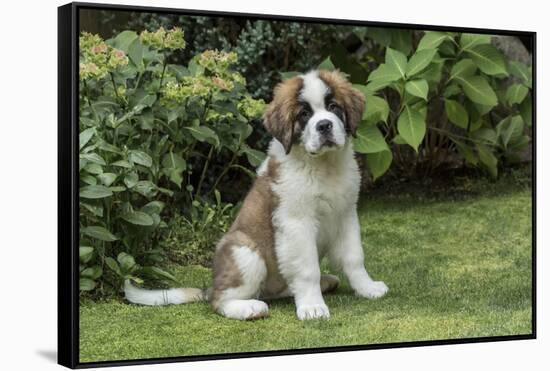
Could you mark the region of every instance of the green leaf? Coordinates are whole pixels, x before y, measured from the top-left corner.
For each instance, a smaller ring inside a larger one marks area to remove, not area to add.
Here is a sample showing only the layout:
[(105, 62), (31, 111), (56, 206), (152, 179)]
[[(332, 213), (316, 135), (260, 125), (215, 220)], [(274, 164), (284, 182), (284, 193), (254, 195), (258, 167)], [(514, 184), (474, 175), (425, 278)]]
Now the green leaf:
[(355, 151), (362, 153), (374, 153), (386, 150), (388, 150), (388, 146), (386, 142), (384, 137), (376, 125), (360, 125), (360, 126), (356, 133), (356, 138), (353, 139), (354, 147)]
[(466, 77), (471, 76), (476, 72), (477, 68), (473, 61), (470, 59), (462, 59), (462, 60), (458, 62), (452, 67), (451, 72), (449, 77), (449, 81), (457, 77)]
[(140, 211), (132, 211), (134, 212), (129, 212), (121, 215), (121, 218), (130, 223), (136, 225), (146, 226), (150, 226), (153, 225), (154, 221), (150, 215), (144, 212)]
[(144, 152), (139, 150), (131, 150), (128, 155), (128, 159), (133, 163), (134, 163), (147, 167), (151, 167), (152, 165), (153, 160), (152, 160), (151, 156)]
[(158, 279), (164, 279), (175, 282), (178, 282), (175, 276), (174, 276), (168, 272), (165, 271), (160, 268), (152, 266), (148, 267), (144, 267), (143, 269), (144, 273), (148, 274)]
[(375, 124), (381, 121), (386, 122), (389, 114), (390, 110), (389, 106), (386, 100), (382, 98), (377, 96), (370, 95), (366, 97), (366, 107), (363, 115), (363, 119), (369, 123)]
[(112, 173), (104, 173), (97, 176), (97, 178), (107, 187), (108, 187), (116, 180), (117, 176), (116, 174)]
[(216, 133), (211, 129), (205, 126), (195, 126), (191, 127), (185, 127), (186, 131), (187, 129), (195, 139), (201, 142), (205, 142), (206, 141), (212, 144), (219, 145), (219, 139)]
[(462, 87), (467, 97), (474, 102), (484, 105), (491, 106), (495, 106), (498, 102), (497, 97), (494, 91), (489, 84), (483, 77), (479, 76), (457, 76), (456, 79)]
[(135, 40), (131, 42), (128, 48), (128, 55), (130, 59), (138, 68), (142, 68), (143, 66), (143, 47), (141, 43), (139, 38), (136, 38)]
[(80, 154), (80, 159), (84, 159), (90, 162), (95, 163), (101, 165), (106, 165), (106, 163), (104, 159), (98, 154), (93, 152), (89, 152), (91, 153)]
[(531, 73), (526, 65), (520, 62), (514, 61), (510, 61), (509, 64), (509, 70), (512, 75), (522, 80), (522, 82), (528, 86), (530, 89), (532, 86), (532, 80)]
[(445, 109), (447, 117), (452, 123), (459, 127), (463, 129), (467, 129), (468, 127), (469, 118), (468, 113), (464, 107), (458, 102), (454, 100), (445, 99)]
[(475, 140), (476, 139), (480, 140), (486, 143), (483, 144), (487, 144), (492, 146), (496, 144), (498, 137), (496, 131), (491, 128), (482, 128), (473, 133), (472, 136)]
[(502, 120), (497, 124), (496, 129), (497, 136), (500, 137), (503, 147), (507, 149), (509, 142), (523, 135), (524, 125), (523, 118), (519, 115), (515, 116), (510, 116)]
[(282, 80), (286, 80), (294, 77), (297, 76), (301, 75), (301, 73), (296, 71), (288, 71), (286, 72), (282, 72), (280, 73), (281, 77)]
[(443, 32), (427, 31), (426, 30), (425, 34), (420, 41), (417, 48), (417, 51), (427, 49), (436, 49), (442, 42), (451, 38), (449, 35)]
[(246, 145), (243, 149), (243, 150), (250, 164), (255, 167), (259, 166), (264, 160), (265, 160), (266, 156), (263, 152), (253, 149), (247, 146)]
[(90, 261), (93, 255), (93, 251), (94, 251), (93, 247), (87, 246), (80, 246), (79, 249), (79, 258), (82, 263), (86, 263)]
[(108, 188), (102, 185), (88, 185), (90, 186), (85, 186), (80, 188), (80, 198), (96, 199), (108, 197), (112, 196), (112, 191)]
[(82, 276), (79, 280), (79, 290), (82, 291), (90, 291), (94, 289), (96, 285), (96, 283), (91, 279), (83, 277)]
[(137, 183), (139, 180), (138, 174), (135, 172), (131, 172), (127, 174), (126, 174), (124, 178), (124, 183), (129, 189), (134, 187)]
[(501, 52), (493, 46), (489, 44), (481, 44), (473, 47), (467, 51), (475, 64), (476, 64), (481, 71), (489, 75), (508, 75), (506, 64), (503, 56)]
[(331, 71), (335, 69), (335, 67), (332, 61), (331, 60), (330, 56), (329, 56), (319, 64), (318, 69), (323, 69)]
[(400, 77), (405, 77), (406, 73), (407, 65), (407, 57), (402, 53), (396, 50), (392, 49), (388, 47), (386, 50), (385, 59), (386, 65), (398, 71)]
[(506, 102), (511, 106), (514, 104), (520, 104), (524, 100), (528, 93), (528, 88), (521, 84), (513, 84), (508, 87), (506, 94)]
[(376, 81), (372, 81), (368, 83), (365, 87), (365, 91), (369, 94), (373, 94), (382, 89), (386, 87), (390, 84), (391, 84), (391, 81), (388, 81), (378, 80)]
[(87, 129), (86, 129), (79, 134), (79, 149), (82, 149), (89, 141), (91, 139), (95, 132), (95, 128), (89, 128)]
[(366, 156), (367, 165), (372, 175), (374, 181), (384, 174), (389, 168), (392, 162), (393, 158), (392, 154), (390, 150), (381, 151), (376, 153), (371, 153)]
[(134, 187), (133, 188), (134, 191), (146, 197), (150, 198), (155, 196), (157, 192), (157, 186), (150, 181), (146, 180), (141, 180), (143, 181), (138, 181)]
[(82, 228), (80, 231), (86, 235), (99, 240), (104, 241), (110, 242), (118, 240), (119, 239), (105, 228), (101, 226), (87, 226), (89, 227)]
[(165, 206), (165, 203), (160, 201), (152, 201), (144, 205), (141, 209), (142, 211), (148, 213), (149, 215), (154, 214), (160, 214), (163, 210)]
[(397, 125), (399, 134), (414, 150), (418, 152), (418, 147), (422, 141), (425, 135), (426, 131), (426, 123), (423, 115), (419, 112), (410, 108), (409, 106), (405, 106), (404, 110), (401, 113), (398, 120), (398, 125)]
[(434, 49), (423, 49), (425, 50), (420, 50), (415, 53), (410, 59), (407, 64), (406, 71), (406, 76), (411, 77), (425, 69), (429, 65), (433, 59), (437, 51)]
[(481, 163), (485, 165), (491, 175), (496, 178), (498, 174), (498, 170), (497, 165), (498, 161), (490, 149), (490, 148), (482, 144), (476, 143), (476, 145)]
[(130, 273), (136, 264), (135, 260), (134, 260), (133, 256), (132, 256), (125, 252), (118, 253), (117, 260), (120, 266), (122, 273)]
[(520, 113), (522, 117), (524, 122), (527, 126), (531, 127), (532, 123), (532, 100), (530, 96), (527, 96), (520, 105), (519, 107)]
[(81, 271), (80, 274), (80, 278), (85, 277), (93, 280), (97, 279), (102, 275), (103, 271), (101, 267), (96, 265), (97, 266), (88, 267)]
[(123, 160), (118, 160), (120, 161), (116, 161), (110, 164), (113, 166), (122, 167), (124, 168), (131, 169), (133, 168), (133, 165), (127, 161)]
[(112, 40), (112, 46), (115, 48), (122, 50), (127, 53), (128, 53), (129, 46), (131, 45), (134, 40), (138, 38), (138, 36), (136, 32), (127, 30), (120, 33), (113, 39)]
[(163, 158), (162, 162), (162, 166), (166, 168), (172, 168), (176, 169), (185, 170), (187, 165), (185, 160), (178, 154), (174, 153), (171, 150), (170, 152), (166, 154)]
[(408, 81), (405, 85), (405, 90), (410, 94), (414, 96), (419, 97), (425, 100), (427, 100), (428, 93), (429, 87), (427, 81), (423, 79), (418, 79), (416, 80)]
[(453, 138), (449, 137), (455, 144), (457, 149), (459, 153), (463, 156), (467, 163), (474, 165), (477, 165), (478, 161), (478, 159), (473, 151), (469, 146), (462, 142)]
[(463, 50), (469, 49), (475, 46), (483, 44), (490, 44), (491, 42), (491, 35), (475, 34), (467, 33), (463, 33), (460, 38), (460, 45)]
[(111, 257), (106, 257), (105, 260), (106, 265), (114, 272), (118, 275), (121, 276), (122, 276), (122, 274), (118, 263)]
[(368, 77), (368, 81), (371, 82), (386, 83), (388, 84), (401, 78), (400, 72), (396, 68), (392, 66), (388, 66), (387, 64), (381, 64), (378, 68), (371, 72)]

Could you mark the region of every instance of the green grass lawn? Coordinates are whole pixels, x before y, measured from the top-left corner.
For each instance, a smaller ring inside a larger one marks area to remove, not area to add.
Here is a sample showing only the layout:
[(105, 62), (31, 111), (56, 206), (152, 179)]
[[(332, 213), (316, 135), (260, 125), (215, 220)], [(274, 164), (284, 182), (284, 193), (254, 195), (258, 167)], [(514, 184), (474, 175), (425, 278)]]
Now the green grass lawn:
[[(519, 184), (508, 175), (497, 182), (460, 180), (457, 185), (433, 194), (424, 192), (409, 194), (379, 190), (362, 198), (359, 210), (363, 233), (367, 269), (374, 279), (386, 281), (391, 291), (384, 298), (372, 301), (355, 297), (345, 280), (336, 292), (324, 296), (332, 314), (329, 320), (303, 322), (296, 320), (294, 303), (289, 299), (269, 301), (270, 315), (267, 319), (243, 322), (227, 319), (213, 313), (206, 303), (161, 307), (131, 305), (115, 300), (98, 303), (82, 301), (80, 311), (80, 361), (84, 362), (303, 348), (524, 334), (531, 334), (531, 192), (528, 186)], [(210, 284), (211, 270), (198, 266), (173, 268), (178, 278), (189, 286), (204, 286)]]

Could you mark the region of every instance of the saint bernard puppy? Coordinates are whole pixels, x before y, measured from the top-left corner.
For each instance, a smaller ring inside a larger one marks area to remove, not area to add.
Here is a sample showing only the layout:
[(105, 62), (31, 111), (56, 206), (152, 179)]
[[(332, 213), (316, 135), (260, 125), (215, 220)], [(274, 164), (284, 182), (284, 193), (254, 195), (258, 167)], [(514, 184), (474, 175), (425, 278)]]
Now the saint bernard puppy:
[(258, 175), (230, 229), (217, 244), (213, 265), (213, 286), (206, 290), (191, 288), (178, 288), (166, 290), (143, 290), (125, 281), (125, 296), (130, 302), (149, 305), (178, 304), (207, 299), (216, 312), (229, 318), (247, 320), (268, 316), (268, 305), (263, 300), (290, 296), (294, 298), (297, 317), (301, 320), (328, 318), (330, 313), (321, 293), (336, 289), (340, 282), (336, 276), (320, 274), (320, 260), (326, 256), (332, 269), (343, 273), (358, 296), (372, 299), (382, 297), (389, 289), (382, 281), (374, 281), (365, 270), (359, 220), (356, 209), (360, 185), (360, 173), (355, 159), (350, 136), (354, 136), (365, 107), (365, 98), (337, 71), (315, 70), (282, 82), (275, 88), (273, 101), (269, 104), (264, 115), (264, 126), (274, 138), (269, 147), (267, 158), (258, 170)]

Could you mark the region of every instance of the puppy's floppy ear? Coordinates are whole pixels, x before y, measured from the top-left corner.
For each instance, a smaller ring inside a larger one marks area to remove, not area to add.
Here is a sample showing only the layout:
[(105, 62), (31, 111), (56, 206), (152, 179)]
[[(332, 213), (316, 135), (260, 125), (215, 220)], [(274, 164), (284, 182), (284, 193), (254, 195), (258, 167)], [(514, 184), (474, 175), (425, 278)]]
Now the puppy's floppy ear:
[(366, 101), (364, 96), (361, 92), (354, 88), (350, 85), (345, 94), (344, 102), (345, 118), (346, 129), (350, 132), (353, 137), (356, 137), (356, 132), (363, 115), (365, 108)]
[(300, 77), (294, 77), (278, 84), (275, 89), (273, 101), (269, 104), (264, 114), (263, 119), (264, 126), (268, 132), (284, 146), (286, 154), (290, 153), (293, 142), (299, 137), (301, 129), (296, 120), (296, 116), (298, 108), (298, 95), (302, 87), (303, 81)]

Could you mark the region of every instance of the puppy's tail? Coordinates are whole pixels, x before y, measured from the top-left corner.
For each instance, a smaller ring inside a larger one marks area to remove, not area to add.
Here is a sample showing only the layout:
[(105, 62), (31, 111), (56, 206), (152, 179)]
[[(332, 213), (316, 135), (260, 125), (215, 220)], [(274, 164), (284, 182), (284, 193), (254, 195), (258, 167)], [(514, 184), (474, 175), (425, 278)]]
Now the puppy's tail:
[(198, 288), (182, 288), (160, 289), (151, 290), (147, 289), (143, 289), (133, 286), (129, 279), (126, 279), (124, 283), (124, 290), (126, 299), (132, 303), (145, 305), (158, 306), (172, 304), (182, 304), (205, 300), (208, 300), (207, 290), (203, 290)]

